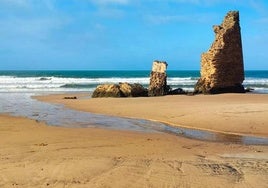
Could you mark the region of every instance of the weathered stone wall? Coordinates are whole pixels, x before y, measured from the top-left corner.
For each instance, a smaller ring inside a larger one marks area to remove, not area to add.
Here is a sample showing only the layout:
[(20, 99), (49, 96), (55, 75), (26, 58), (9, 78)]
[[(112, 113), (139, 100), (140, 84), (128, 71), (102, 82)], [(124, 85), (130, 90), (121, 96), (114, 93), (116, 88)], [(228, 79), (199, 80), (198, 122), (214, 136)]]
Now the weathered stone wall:
[(196, 93), (206, 93), (211, 94), (215, 93), (236, 92), (244, 92), (244, 88), (242, 85), (244, 78), (244, 73), (243, 58), (241, 37), (239, 21), (239, 11), (231, 11), (227, 13), (222, 24), (221, 25), (213, 26), (214, 31), (216, 35), (215, 40), (212, 45), (208, 52), (202, 54), (201, 61), (201, 77), (196, 85), (195, 90)]
[(150, 76), (150, 84), (148, 90), (148, 96), (162, 96), (167, 94), (168, 90), (167, 83), (166, 78), (167, 80), (166, 68), (167, 70), (167, 63), (163, 61), (154, 61), (153, 64), (152, 70)]

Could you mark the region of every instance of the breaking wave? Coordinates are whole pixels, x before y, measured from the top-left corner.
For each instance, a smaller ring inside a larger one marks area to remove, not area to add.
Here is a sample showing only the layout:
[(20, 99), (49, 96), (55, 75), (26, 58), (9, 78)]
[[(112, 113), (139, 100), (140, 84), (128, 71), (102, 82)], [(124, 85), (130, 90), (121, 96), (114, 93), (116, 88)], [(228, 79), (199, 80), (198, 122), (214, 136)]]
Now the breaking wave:
[[(22, 76), (13, 72), (5, 75), (4, 73), (0, 74), (0, 92), (57, 92), (82, 91), (91, 92), (95, 89), (97, 85), (102, 84), (113, 84), (121, 82), (135, 83), (139, 83), (148, 88), (149, 82), (149, 76), (146, 71), (144, 74), (137, 71), (137, 72), (98, 72), (94, 75), (85, 75), (84, 71), (80, 78), (79, 76), (80, 72), (62, 72), (67, 75), (59, 75), (55, 76), (52, 71), (49, 74), (45, 72), (39, 72), (38, 76), (30, 72), (26, 72), (27, 74)], [(190, 91), (192, 91), (199, 77), (197, 71), (180, 71), (176, 72), (171, 72), (168, 76), (167, 83), (173, 88), (181, 88)], [(260, 72), (249, 72), (252, 74), (247, 76), (243, 84), (247, 87), (254, 89), (254, 92), (261, 93), (268, 93), (268, 71), (264, 71)]]

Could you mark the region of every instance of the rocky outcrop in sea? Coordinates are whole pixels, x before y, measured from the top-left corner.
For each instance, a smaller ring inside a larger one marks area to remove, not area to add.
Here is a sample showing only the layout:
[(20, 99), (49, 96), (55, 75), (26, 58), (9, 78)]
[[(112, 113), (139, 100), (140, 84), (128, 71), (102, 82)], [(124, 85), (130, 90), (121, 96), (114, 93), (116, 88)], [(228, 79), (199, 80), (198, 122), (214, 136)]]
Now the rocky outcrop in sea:
[(132, 84), (128, 83), (110, 84), (105, 84), (97, 86), (92, 95), (92, 98), (107, 97), (137, 97), (158, 96), (162, 96), (167, 94), (170, 90), (169, 86), (167, 86), (167, 76), (166, 71), (167, 67), (167, 63), (163, 61), (154, 61), (153, 63), (152, 70), (150, 76), (150, 82), (149, 89), (148, 89), (137, 83)]

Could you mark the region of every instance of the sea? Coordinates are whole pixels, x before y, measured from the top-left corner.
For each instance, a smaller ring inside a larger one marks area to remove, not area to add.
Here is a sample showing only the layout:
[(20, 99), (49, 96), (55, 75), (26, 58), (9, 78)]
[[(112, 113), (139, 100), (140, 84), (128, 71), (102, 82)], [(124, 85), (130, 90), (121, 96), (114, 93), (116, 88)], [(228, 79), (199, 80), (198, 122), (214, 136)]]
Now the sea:
[[(92, 93), (98, 84), (109, 84), (122, 82), (135, 83), (139, 83), (148, 88), (149, 83), (150, 71), (137, 71), (0, 71), (0, 92), (31, 92), (35, 93), (50, 92), (87, 92)], [(181, 88), (187, 91), (193, 91), (195, 85), (200, 76), (199, 71), (183, 71), (167, 71), (168, 76), (167, 83), (172, 89)], [(243, 84), (246, 88), (250, 88), (254, 89), (253, 93), (268, 93), (268, 70), (266, 71), (245, 71), (245, 79)]]

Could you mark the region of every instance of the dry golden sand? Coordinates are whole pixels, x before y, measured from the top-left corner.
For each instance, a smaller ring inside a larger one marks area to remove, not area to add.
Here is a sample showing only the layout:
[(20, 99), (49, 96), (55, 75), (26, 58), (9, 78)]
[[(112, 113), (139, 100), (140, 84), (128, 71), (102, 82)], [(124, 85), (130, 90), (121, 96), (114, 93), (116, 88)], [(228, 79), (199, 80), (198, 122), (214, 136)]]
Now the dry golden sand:
[[(146, 133), (97, 129), (91, 128), (63, 128), (46, 126), (33, 120), (5, 115), (0, 115), (0, 187), (238, 187), (268, 187), (268, 146), (249, 146), (233, 144), (206, 142), (188, 139), (163, 133)], [(175, 112), (171, 115), (163, 113), (175, 111), (180, 115), (178, 104), (174, 104), (168, 107), (163, 101), (182, 103), (188, 103), (184, 100), (195, 100), (190, 107), (189, 103), (187, 107), (197, 110), (197, 103), (202, 103), (201, 98), (189, 97), (181, 97), (185, 102), (179, 102), (180, 96), (170, 97), (127, 99), (92, 99), (62, 100), (63, 95), (42, 97), (42, 100), (63, 103), (70, 107), (78, 109), (115, 115), (154, 119), (162, 114), (161, 118), (174, 116)], [(246, 133), (268, 135), (259, 130), (265, 131), (265, 127), (261, 128), (256, 126), (255, 129), (247, 128)], [(216, 102), (225, 103), (213, 97), (207, 104), (216, 109)], [(248, 97), (248, 107), (256, 100)], [(258, 104), (266, 104), (262, 99), (258, 98)], [(154, 112), (142, 113), (153, 108)], [(187, 109), (182, 108), (186, 116)], [(237, 100), (237, 106), (242, 104)], [(236, 104), (234, 99), (231, 106)], [(212, 129), (214, 127), (200, 127)], [(226, 97), (230, 95), (218, 95)], [(163, 106), (165, 110), (158, 108)], [(222, 131), (233, 131), (228, 129)], [(200, 116), (196, 112), (196, 117)], [(266, 119), (262, 118), (266, 124)], [(245, 132), (241, 130), (236, 132)]]

